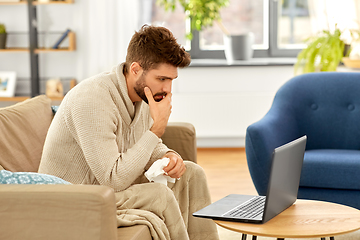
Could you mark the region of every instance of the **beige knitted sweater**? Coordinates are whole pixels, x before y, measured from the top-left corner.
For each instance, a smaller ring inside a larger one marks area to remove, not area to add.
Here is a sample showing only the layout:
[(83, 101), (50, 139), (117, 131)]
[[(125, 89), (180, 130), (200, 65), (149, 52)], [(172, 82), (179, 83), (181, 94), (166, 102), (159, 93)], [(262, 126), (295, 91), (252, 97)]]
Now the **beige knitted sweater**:
[(98, 184), (110, 186), (117, 192), (127, 188), (156, 160), (162, 157), (169, 150), (156, 135), (149, 130), (153, 123), (148, 106), (145, 102), (138, 102), (134, 105), (128, 95), (126, 81), (122, 72), (123, 64), (119, 64), (110, 72), (105, 72), (85, 80), (80, 83), (67, 94), (61, 104), (52, 122), (47, 135), (39, 168), (39, 172), (54, 175), (75, 184)]

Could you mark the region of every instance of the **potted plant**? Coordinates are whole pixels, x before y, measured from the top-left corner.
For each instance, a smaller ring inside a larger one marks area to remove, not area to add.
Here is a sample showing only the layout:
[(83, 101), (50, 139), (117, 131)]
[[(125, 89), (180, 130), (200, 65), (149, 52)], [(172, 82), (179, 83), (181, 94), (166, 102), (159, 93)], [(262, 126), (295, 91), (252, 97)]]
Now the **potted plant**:
[[(161, 6), (163, 6), (166, 11), (170, 10), (174, 11), (176, 8), (177, 2), (182, 6), (186, 14), (186, 18), (191, 19), (191, 29), (190, 33), (188, 33), (186, 37), (191, 40), (193, 36), (191, 31), (195, 30), (200, 31), (209, 26), (212, 26), (214, 21), (221, 22), (220, 9), (229, 4), (229, 0), (157, 0), (157, 3)], [(226, 31), (224, 28), (221, 29)]]
[(310, 38), (306, 40), (308, 46), (299, 53), (297, 57), (297, 61), (294, 67), (295, 74), (324, 71), (336, 71), (337, 67), (342, 59), (344, 55), (345, 44), (343, 40), (341, 40), (341, 31), (336, 27), (333, 33), (325, 30), (316, 36)]
[[(254, 38), (252, 34), (238, 35), (231, 35), (223, 25), (221, 21), (220, 11), (223, 7), (228, 6), (230, 0), (157, 0), (157, 3), (165, 8), (165, 10), (170, 10), (174, 11), (178, 2), (183, 8), (187, 18), (191, 20), (191, 30), (186, 37), (191, 40), (193, 36), (192, 33), (193, 30), (201, 31), (207, 27), (213, 25), (214, 21), (217, 22), (220, 28), (224, 34), (225, 53), (229, 63), (237, 59), (247, 59), (252, 56), (252, 43)], [(244, 46), (249, 49), (244, 49), (240, 51), (237, 51)]]
[(6, 42), (7, 34), (5, 25), (0, 23), (0, 49), (5, 49), (6, 47)]

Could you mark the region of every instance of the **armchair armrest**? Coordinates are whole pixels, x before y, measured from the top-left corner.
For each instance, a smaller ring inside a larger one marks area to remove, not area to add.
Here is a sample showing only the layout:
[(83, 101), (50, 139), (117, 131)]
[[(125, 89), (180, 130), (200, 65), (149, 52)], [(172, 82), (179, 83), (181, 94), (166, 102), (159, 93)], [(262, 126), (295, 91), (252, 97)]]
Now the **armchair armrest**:
[(301, 136), (296, 123), (294, 116), (285, 111), (282, 111), (276, 107), (272, 107), (266, 115), (260, 120), (254, 123), (247, 128), (246, 135), (246, 140), (245, 144), (246, 154), (249, 170), (254, 184), (259, 195), (266, 195), (268, 182), (270, 173), (272, 154), (274, 149)]
[(29, 235), (34, 239), (44, 240), (51, 239), (55, 240), (66, 239), (70, 240), (75, 239), (92, 239), (117, 240), (117, 228), (115, 196), (112, 189), (104, 186), (82, 185), (0, 185), (0, 213), (1, 239), (30, 239)]
[(196, 163), (197, 161), (196, 133), (193, 125), (189, 123), (181, 122), (169, 122), (165, 131), (162, 137), (163, 142), (166, 146), (180, 154), (183, 159), (186, 160), (192, 161)]

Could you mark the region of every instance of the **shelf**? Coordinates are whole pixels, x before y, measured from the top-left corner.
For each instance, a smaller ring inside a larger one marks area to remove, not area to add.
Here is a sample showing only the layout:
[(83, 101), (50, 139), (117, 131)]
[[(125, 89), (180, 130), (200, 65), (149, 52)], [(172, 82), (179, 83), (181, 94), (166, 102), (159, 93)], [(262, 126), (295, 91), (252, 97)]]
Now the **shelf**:
[[(35, 53), (48, 52), (64, 52), (75, 51), (76, 49), (76, 44), (75, 33), (71, 31), (71, 32), (68, 33), (69, 46), (66, 48), (60, 48), (56, 49), (48, 48), (40, 48), (35, 50)], [(5, 49), (0, 49), (0, 53), (3, 52), (29, 52), (29, 49), (27, 48), (7, 48)]]
[[(59, 4), (72, 4), (73, 2), (73, 0), (66, 0), (64, 1), (57, 1), (41, 2), (35, 1), (34, 0), (33, 5), (42, 5)], [(0, 2), (0, 5), (23, 5), (27, 4), (27, 1), (25, 0), (20, 0), (22, 1), (14, 2), (10, 1), (6, 2)]]
[[(0, 97), (0, 102), (20, 102), (30, 98), (29, 96), (17, 96), (13, 97)], [(70, 82), (70, 90), (74, 87), (77, 85), (76, 79), (71, 79)], [(48, 97), (53, 101), (62, 101), (63, 99), (63, 97)]]
[(27, 48), (8, 48), (4, 49), (0, 49), (0, 52), (29, 52), (29, 49)]

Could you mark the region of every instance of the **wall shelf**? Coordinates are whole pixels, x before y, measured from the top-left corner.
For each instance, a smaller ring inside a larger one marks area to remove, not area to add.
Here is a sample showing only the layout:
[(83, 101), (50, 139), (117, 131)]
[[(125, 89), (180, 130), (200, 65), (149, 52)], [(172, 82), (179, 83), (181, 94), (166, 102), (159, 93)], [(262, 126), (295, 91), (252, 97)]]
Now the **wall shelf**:
[[(31, 98), (30, 96), (16, 96), (14, 97), (0, 97), (0, 102), (20, 102), (25, 100)], [(71, 89), (76, 86), (77, 82), (76, 83), (76, 79), (71, 79), (70, 82), (70, 89)], [(63, 99), (63, 97), (48, 97), (53, 101), (62, 101)]]
[[(68, 33), (69, 45), (68, 47), (55, 49), (51, 48), (38, 48), (34, 50), (35, 53), (50, 52), (66, 52), (75, 51), (76, 49), (76, 44), (75, 33), (71, 31), (71, 32)], [(0, 49), (0, 53), (5, 52), (29, 52), (29, 49), (27, 48), (7, 48), (5, 49)]]
[[(35, 53), (48, 52), (62, 52), (75, 51), (76, 49), (76, 42), (75, 33), (71, 31), (71, 32), (68, 33), (69, 46), (65, 48), (60, 48), (56, 49), (50, 48), (38, 48), (34, 50)], [(5, 49), (0, 49), (0, 53), (3, 52), (29, 52), (29, 49), (27, 48), (7, 48)]]

